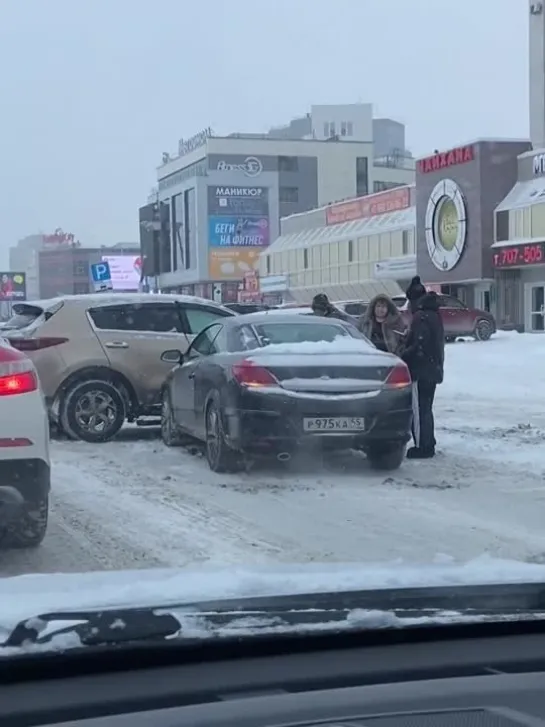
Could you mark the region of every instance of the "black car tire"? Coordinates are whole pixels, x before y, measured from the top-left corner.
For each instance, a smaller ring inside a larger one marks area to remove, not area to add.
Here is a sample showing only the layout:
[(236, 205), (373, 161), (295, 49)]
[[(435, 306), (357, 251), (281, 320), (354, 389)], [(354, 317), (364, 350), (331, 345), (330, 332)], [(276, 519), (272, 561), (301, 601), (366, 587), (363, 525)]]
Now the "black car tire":
[[(116, 386), (106, 381), (100, 380), (87, 380), (73, 385), (66, 393), (60, 405), (60, 419), (62, 427), (69, 438), (90, 443), (103, 443), (109, 441), (115, 437), (122, 427), (126, 418), (126, 404), (123, 396)], [(91, 393), (102, 395), (108, 403), (109, 423), (105, 429), (100, 431), (92, 431), (84, 427), (78, 422), (77, 409)]]
[(16, 549), (37, 548), (43, 541), (47, 531), (49, 512), (49, 501), (47, 496), (35, 503), (25, 503), (22, 516), (8, 527), (0, 536), (0, 547), (3, 549)]
[(207, 407), (205, 416), (206, 426), (206, 458), (210, 468), (213, 472), (222, 473), (232, 473), (242, 470), (241, 454), (230, 448), (226, 441), (219, 408), (213, 400)]
[(161, 437), (164, 444), (168, 447), (178, 447), (183, 445), (183, 437), (174, 421), (169, 391), (165, 390), (162, 395), (161, 412)]
[(396, 443), (389, 445), (381, 444), (367, 448), (367, 457), (372, 468), (376, 470), (388, 471), (397, 470), (401, 465), (405, 457), (406, 446), (403, 444)]
[(474, 338), (479, 341), (488, 341), (491, 337), (493, 333), (493, 327), (490, 321), (486, 319), (482, 318), (477, 320), (474, 331)]

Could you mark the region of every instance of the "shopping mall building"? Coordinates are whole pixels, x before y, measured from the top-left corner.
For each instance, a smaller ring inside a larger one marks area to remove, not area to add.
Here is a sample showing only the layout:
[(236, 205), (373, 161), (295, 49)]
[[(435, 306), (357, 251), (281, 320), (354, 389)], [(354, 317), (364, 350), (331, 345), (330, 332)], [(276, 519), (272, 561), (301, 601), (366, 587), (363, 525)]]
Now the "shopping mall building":
[[(140, 235), (145, 277), (155, 279), (154, 285), (164, 291), (174, 291), (227, 301), (236, 300), (242, 281), (258, 267), (260, 254), (279, 234), (279, 219), (336, 201), (414, 181), (414, 160), (401, 158), (390, 161), (375, 158), (372, 114), (368, 112), (358, 139), (350, 136), (341, 138), (276, 138), (269, 135), (237, 134), (226, 137), (215, 136), (209, 128), (190, 139), (181, 141), (176, 157), (165, 154), (159, 171), (156, 196), (140, 209)], [(347, 131), (356, 131), (359, 125), (346, 122)]]
[(545, 332), (545, 148), (521, 153), (517, 160), (517, 177), (515, 183), (496, 209), (496, 219), (495, 240), (492, 246), (491, 260), (494, 269), (497, 294), (496, 314), (500, 322), (530, 332)]
[(387, 196), (376, 195), (281, 220), (281, 235), (260, 258), (260, 290), (305, 302), (320, 289), (330, 294), (333, 299), (368, 299), (377, 288), (398, 293), (416, 271), (426, 283), (456, 296), (464, 303), (493, 311), (499, 326), (532, 332), (545, 332), (545, 4), (528, 0), (529, 33), (528, 56), (530, 141), (484, 139), (439, 152), (418, 161), (414, 186)]
[(415, 235), (415, 186), (410, 185), (332, 205), (281, 220), (281, 235), (260, 257), (260, 290), (269, 300), (275, 294), (287, 301), (308, 302), (317, 292), (325, 292), (333, 300), (367, 300), (379, 292), (394, 294), (401, 292), (400, 286), (416, 274)]
[(529, 141), (483, 139), (418, 160), (415, 184), (289, 217), (281, 221), (281, 235), (260, 257), (260, 289), (265, 294), (282, 295), (284, 299), (308, 302), (316, 292), (324, 291), (334, 300), (367, 300), (377, 292), (400, 293), (414, 274), (418, 273), (425, 283), (457, 298), (463, 303), (493, 312), (500, 326), (529, 331), (545, 331), (545, 150), (530, 151)]

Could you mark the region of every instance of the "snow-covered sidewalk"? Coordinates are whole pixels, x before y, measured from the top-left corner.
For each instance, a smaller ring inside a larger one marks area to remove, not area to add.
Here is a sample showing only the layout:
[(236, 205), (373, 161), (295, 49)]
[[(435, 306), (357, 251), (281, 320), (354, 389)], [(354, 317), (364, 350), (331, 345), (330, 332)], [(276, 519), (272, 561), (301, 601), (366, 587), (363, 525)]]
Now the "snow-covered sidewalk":
[(545, 553), (545, 337), (501, 333), (488, 343), (461, 342), (447, 346), (445, 382), (437, 391), (436, 419), (439, 454), (433, 461), (407, 462), (393, 476), (371, 472), (362, 458), (355, 456), (318, 468), (295, 471), (274, 467), (236, 475), (211, 474), (204, 460), (183, 450), (167, 450), (150, 430), (129, 429), (115, 442), (96, 446), (70, 442), (55, 442), (53, 508), (50, 532), (43, 546), (36, 553), (0, 553), (0, 574), (171, 566), (184, 567), (202, 564), (261, 564), (315, 562), (382, 562), (399, 560), (416, 564), (450, 558), (461, 562), (485, 554), (500, 558), (540, 561)]

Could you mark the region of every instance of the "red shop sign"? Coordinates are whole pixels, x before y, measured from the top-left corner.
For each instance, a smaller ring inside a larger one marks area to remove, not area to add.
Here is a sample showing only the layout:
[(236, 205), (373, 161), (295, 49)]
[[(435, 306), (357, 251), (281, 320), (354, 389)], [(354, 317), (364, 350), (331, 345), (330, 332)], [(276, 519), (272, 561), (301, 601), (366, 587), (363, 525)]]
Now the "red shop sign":
[(475, 157), (473, 144), (467, 146), (459, 147), (446, 152), (442, 152), (438, 154), (418, 160), (417, 165), (418, 171), (424, 174), (438, 171), (453, 166), (473, 161)]
[(332, 205), (326, 209), (326, 225), (334, 225), (405, 209), (410, 206), (410, 190), (408, 186), (404, 186), (375, 194)]

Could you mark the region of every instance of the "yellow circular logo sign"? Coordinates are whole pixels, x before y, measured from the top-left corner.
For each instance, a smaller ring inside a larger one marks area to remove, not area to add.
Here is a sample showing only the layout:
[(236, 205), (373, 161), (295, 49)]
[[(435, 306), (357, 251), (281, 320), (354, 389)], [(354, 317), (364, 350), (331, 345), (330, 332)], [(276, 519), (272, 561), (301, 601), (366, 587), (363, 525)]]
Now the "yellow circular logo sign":
[(458, 263), (462, 256), (467, 240), (467, 218), (466, 203), (461, 190), (457, 183), (450, 179), (443, 179), (435, 185), (429, 197), (425, 212), (424, 229), (427, 248), (431, 260), (434, 266), (444, 272), (452, 270)]
[(453, 250), (457, 240), (459, 223), (458, 218), (458, 213), (454, 203), (449, 197), (443, 197), (440, 201), (436, 209), (437, 221), (437, 233), (443, 248), (447, 251)]

